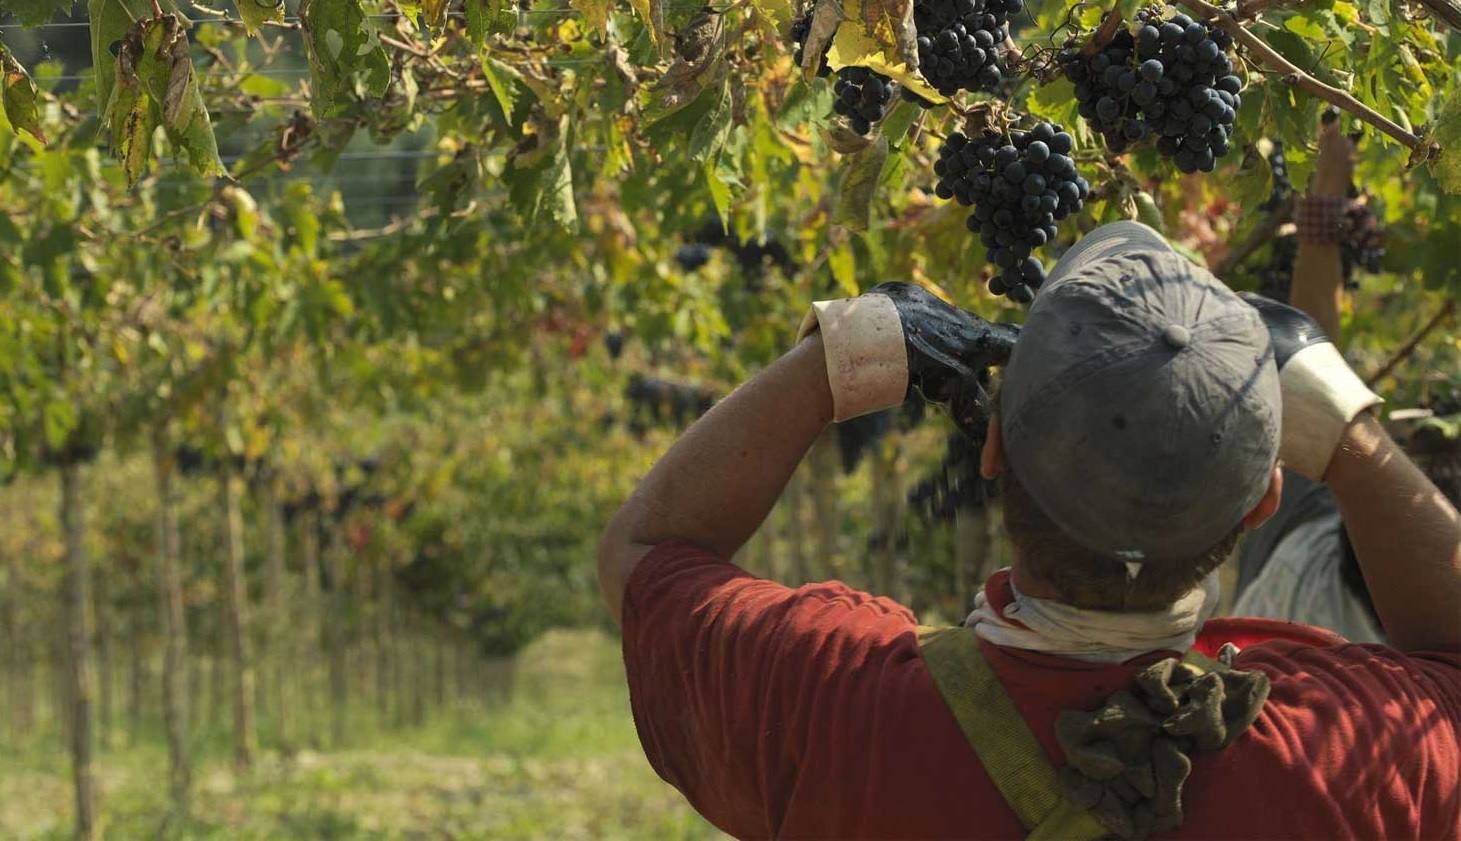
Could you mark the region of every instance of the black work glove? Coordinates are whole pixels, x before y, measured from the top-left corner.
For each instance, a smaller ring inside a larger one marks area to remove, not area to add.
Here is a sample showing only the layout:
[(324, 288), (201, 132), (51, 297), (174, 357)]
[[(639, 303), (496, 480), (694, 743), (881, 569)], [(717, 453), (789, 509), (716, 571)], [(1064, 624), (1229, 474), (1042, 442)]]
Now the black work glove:
[(1288, 467), (1313, 480), (1322, 482), (1333, 455), (1348, 426), (1358, 415), (1382, 402), (1349, 367), (1317, 322), (1301, 310), (1255, 294), (1239, 293), (1242, 298), (1257, 309), (1269, 332), (1279, 373), (1283, 404), (1280, 456)]
[(987, 415), (987, 397), (982, 386), (989, 367), (1007, 362), (1020, 328), (1014, 325), (995, 324), (956, 307), (915, 284), (892, 282), (881, 284), (858, 298), (815, 302), (802, 327), (799, 338), (819, 329), (823, 332), (829, 380), (834, 397), (834, 419), (839, 421), (898, 405), (916, 388), (925, 399), (948, 406), (957, 424), (968, 432), (978, 431)]

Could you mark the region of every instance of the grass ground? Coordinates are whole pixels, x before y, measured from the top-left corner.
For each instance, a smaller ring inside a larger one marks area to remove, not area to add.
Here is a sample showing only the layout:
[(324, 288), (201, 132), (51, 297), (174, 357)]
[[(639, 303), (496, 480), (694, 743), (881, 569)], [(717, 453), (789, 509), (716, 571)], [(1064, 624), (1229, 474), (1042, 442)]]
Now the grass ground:
[[(169, 823), (165, 749), (159, 740), (101, 753), (98, 762), (104, 835), (108, 839), (686, 839), (722, 838), (651, 771), (640, 750), (630, 716), (616, 643), (598, 632), (552, 632), (522, 653), (510, 697), (491, 708), (440, 717), (415, 730), (359, 734), (359, 746), (342, 752), (266, 753), (250, 773), (236, 774), (229, 765), (226, 738), (201, 741), (192, 820), (184, 824)], [(0, 753), (0, 839), (71, 838), (71, 791), (66, 757), (54, 738), (47, 747), (20, 755)]]

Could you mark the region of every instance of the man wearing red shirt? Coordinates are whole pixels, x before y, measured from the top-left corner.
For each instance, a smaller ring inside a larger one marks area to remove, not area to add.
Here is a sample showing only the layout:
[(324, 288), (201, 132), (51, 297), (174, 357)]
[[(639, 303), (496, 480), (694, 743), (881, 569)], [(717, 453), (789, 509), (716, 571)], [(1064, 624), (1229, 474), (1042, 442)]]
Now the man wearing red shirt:
[[(651, 765), (714, 825), (741, 838), (1024, 838), (1031, 830), (1015, 797), (991, 776), (923, 652), (917, 620), (907, 608), (833, 582), (791, 589), (756, 577), (727, 562), (762, 522), (806, 451), (827, 423), (898, 403), (914, 387), (974, 433), (991, 407), (982, 464), (986, 476), (1004, 475), (1006, 524), (1015, 547), (1013, 566), (990, 577), (968, 621), (967, 643), (986, 662), (1051, 766), (1066, 766), (1062, 711), (1094, 711), (1117, 699), (1156, 663), (1194, 649), (1223, 657), (1235, 671), (1266, 684), (1267, 696), (1221, 749), (1193, 753), (1181, 771), (1179, 807), (1154, 829), (1172, 838), (1461, 838), (1461, 516), (1405, 457), (1368, 412), (1377, 402), (1310, 319), (1280, 304), (1244, 301), (1141, 225), (1117, 222), (1089, 234), (1056, 265), (1020, 331), (984, 322), (906, 284), (886, 284), (861, 298), (817, 304), (801, 343), (696, 423), (657, 464), (603, 532), (598, 561), (603, 594), (621, 628), (635, 723)], [(1276, 460), (1330, 487), (1343, 514), (1391, 646), (1353, 645), (1316, 629), (1262, 620), (1214, 620), (1215, 572), (1240, 532), (1271, 515), (1282, 491)], [(993, 407), (978, 386), (983, 370), (1007, 364)], [(1132, 838), (1154, 831), (1149, 815), (1110, 832)]]

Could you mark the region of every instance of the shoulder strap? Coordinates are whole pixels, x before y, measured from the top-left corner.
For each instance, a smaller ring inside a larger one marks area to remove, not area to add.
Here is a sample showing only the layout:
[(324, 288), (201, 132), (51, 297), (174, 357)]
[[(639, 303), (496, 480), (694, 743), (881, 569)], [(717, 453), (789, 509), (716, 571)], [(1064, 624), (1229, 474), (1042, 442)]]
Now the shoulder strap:
[(1026, 840), (1061, 839), (1065, 841), (1093, 841), (1111, 834), (1092, 814), (1071, 804), (1062, 793), (1055, 768), (982, 653), (972, 628), (919, 628), (921, 653), (941, 694), (990, 777), (1029, 833)]

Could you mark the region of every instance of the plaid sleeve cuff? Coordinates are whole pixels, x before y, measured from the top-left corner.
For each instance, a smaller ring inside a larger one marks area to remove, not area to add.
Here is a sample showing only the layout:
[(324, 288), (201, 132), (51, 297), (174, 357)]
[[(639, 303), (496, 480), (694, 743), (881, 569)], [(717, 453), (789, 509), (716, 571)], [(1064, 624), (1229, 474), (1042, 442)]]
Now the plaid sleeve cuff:
[(1296, 223), (1298, 236), (1301, 242), (1332, 245), (1341, 243), (1344, 239), (1345, 223), (1345, 215), (1350, 199), (1339, 196), (1324, 196), (1304, 195), (1298, 203), (1296, 210)]

